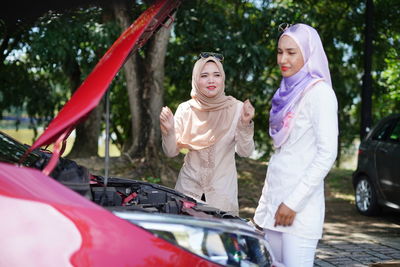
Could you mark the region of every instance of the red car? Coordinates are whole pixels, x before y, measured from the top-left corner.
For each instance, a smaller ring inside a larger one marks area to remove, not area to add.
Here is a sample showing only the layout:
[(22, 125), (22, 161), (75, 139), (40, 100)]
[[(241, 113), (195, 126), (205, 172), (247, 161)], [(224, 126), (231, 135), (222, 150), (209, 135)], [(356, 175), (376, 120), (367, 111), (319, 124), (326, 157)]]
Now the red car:
[[(128, 28), (107, 52), (89, 76), (39, 138), (31, 147), (24, 146), (8, 136), (0, 133), (0, 177), (0, 215), (2, 223), (0, 230), (0, 266), (221, 266), (272, 266), (274, 260), (267, 243), (261, 234), (244, 220), (200, 203), (176, 191), (159, 185), (126, 179), (102, 177), (89, 174), (84, 167), (66, 159), (59, 158), (60, 146), (74, 128), (99, 102), (110, 83), (128, 55), (152, 35), (147, 29), (157, 29), (159, 25), (178, 5), (180, 1), (168, 0), (160, 0), (142, 14), (137, 21)], [(52, 153), (40, 150), (41, 146), (55, 143), (55, 148)]]
[(49, 161), (52, 154), (46, 151), (36, 150), (28, 154), (23, 166), (13, 166), (28, 147), (0, 132), (0, 172), (0, 198), (3, 226), (0, 231), (2, 235), (3, 248), (0, 252), (0, 266), (25, 266), (29, 262), (39, 266), (67, 265), (84, 266), (128, 266), (145, 263), (149, 267), (157, 264), (179, 266), (195, 263), (201, 266), (213, 266), (217, 264), (232, 266), (271, 266), (273, 259), (268, 245), (263, 236), (241, 218), (232, 216), (222, 211), (197, 202), (193, 199), (172, 189), (156, 184), (121, 178), (110, 178), (105, 188), (103, 177), (89, 174), (85, 167), (81, 166), (70, 160), (61, 158), (49, 177), (40, 171)]
[(0, 232), (1, 236), (0, 265), (5, 266), (148, 266), (186, 266), (202, 264), (198, 266), (216, 266), (212, 262), (161, 238), (139, 226), (119, 218), (103, 208), (93, 203), (37, 170), (0, 163), (0, 201), (2, 224)]

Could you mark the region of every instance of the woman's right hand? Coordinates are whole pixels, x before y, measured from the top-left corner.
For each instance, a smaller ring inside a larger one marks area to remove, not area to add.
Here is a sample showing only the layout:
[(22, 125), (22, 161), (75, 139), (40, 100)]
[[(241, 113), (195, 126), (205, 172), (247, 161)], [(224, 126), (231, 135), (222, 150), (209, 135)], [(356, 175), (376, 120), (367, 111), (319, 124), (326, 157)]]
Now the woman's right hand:
[(293, 223), (294, 219), (296, 215), (296, 212), (291, 209), (282, 202), (279, 206), (276, 212), (275, 217), (275, 222), (274, 227), (279, 226), (277, 225), (287, 226), (291, 226)]
[(174, 130), (174, 117), (172, 111), (166, 106), (167, 107), (163, 107), (160, 114), (160, 126), (162, 134), (166, 136)]

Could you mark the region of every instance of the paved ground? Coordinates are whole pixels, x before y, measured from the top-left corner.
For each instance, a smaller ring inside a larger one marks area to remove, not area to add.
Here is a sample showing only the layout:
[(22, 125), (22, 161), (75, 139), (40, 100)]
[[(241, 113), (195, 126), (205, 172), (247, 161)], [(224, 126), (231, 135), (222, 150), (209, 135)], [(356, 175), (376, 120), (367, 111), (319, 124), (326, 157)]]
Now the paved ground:
[(352, 266), (356, 267), (369, 266), (379, 263), (391, 263), (391, 265), (373, 265), (376, 266), (400, 266), (400, 213), (385, 211), (381, 217), (368, 217), (359, 215), (352, 204), (345, 201), (337, 200), (327, 200), (326, 217), (324, 228), (324, 235), (322, 241), (318, 244), (315, 266), (323, 267), (342, 266)]

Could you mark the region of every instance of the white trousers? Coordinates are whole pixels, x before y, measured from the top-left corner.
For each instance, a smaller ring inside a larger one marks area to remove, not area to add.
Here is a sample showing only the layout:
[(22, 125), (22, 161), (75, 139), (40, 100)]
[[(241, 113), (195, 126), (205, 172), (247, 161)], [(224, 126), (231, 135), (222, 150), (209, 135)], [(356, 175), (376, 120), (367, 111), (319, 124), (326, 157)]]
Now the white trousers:
[(272, 252), (275, 256), (275, 260), (281, 263), (287, 267), (311, 267), (313, 266), (316, 249), (318, 243), (318, 239), (309, 239), (296, 236), (291, 234), (275, 231), (264, 229), (266, 239), (271, 246)]

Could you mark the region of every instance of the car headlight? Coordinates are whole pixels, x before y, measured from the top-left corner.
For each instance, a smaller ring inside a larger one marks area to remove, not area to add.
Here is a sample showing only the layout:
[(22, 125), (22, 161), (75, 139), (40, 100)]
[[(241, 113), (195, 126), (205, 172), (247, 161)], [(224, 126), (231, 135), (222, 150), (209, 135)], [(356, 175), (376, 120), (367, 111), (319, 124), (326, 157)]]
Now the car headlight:
[(201, 219), (185, 216), (151, 214), (141, 213), (115, 212), (116, 215), (135, 224), (140, 226), (158, 236), (199, 256), (207, 259), (218, 264), (230, 266), (271, 266), (272, 259), (269, 250), (268, 243), (249, 226), (242, 222), (237, 222), (226, 220)]

